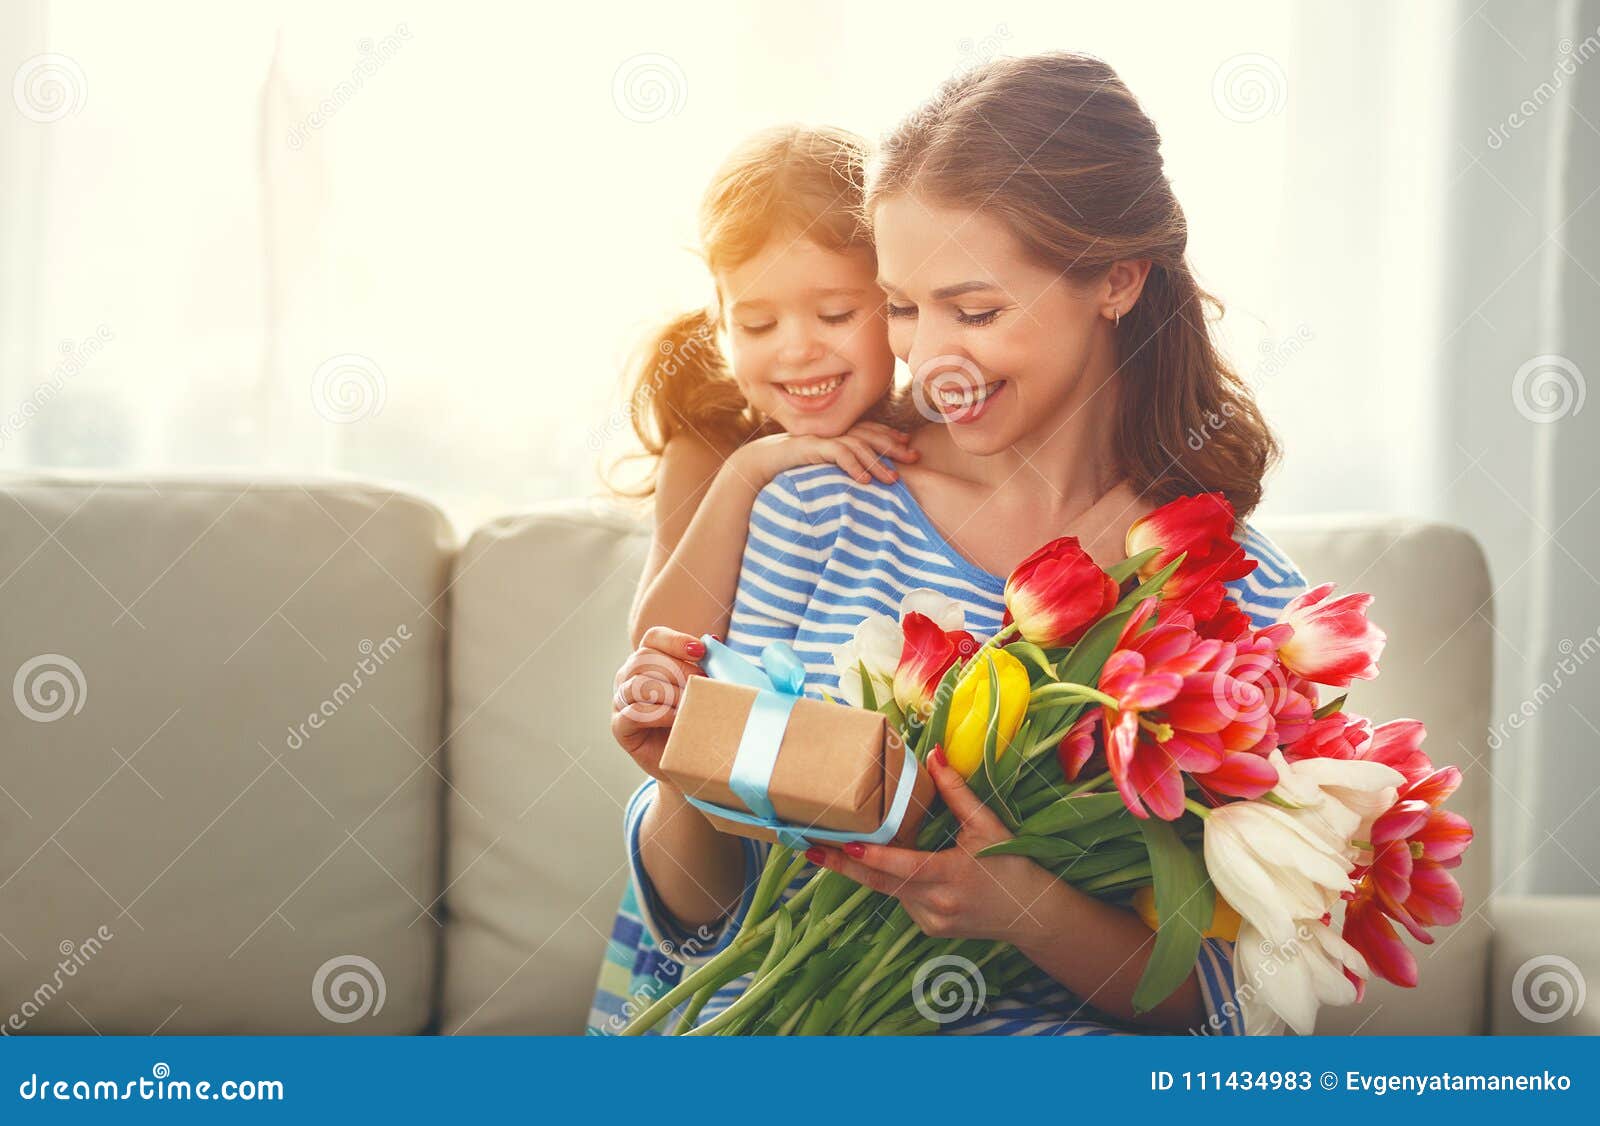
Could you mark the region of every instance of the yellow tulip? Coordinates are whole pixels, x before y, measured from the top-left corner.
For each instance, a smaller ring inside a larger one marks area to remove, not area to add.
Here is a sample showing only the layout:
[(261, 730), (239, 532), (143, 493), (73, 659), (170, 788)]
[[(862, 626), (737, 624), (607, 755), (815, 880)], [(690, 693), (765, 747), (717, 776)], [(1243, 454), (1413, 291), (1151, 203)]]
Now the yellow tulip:
[(948, 763), (966, 779), (981, 766), (990, 707), (989, 666), (993, 664), (999, 685), (999, 708), (996, 755), (1003, 753), (1021, 725), (1025, 715), (1030, 695), (1030, 682), (1026, 668), (1018, 659), (1002, 649), (987, 649), (983, 657), (962, 675), (955, 686), (941, 745)]
[[(1217, 893), (1211, 925), (1202, 936), (1236, 942), (1241, 921), (1240, 916), (1221, 895)], [(1159, 920), (1155, 905), (1154, 889), (1149, 884), (1138, 889), (1134, 895), (1132, 905), (1139, 916), (1152, 931), (1158, 929)]]

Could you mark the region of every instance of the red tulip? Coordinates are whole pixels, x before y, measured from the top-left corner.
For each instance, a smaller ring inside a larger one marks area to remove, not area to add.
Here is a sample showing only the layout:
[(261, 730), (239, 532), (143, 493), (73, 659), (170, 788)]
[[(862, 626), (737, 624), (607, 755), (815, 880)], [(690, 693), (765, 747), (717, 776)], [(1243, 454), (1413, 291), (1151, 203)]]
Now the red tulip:
[(1352, 594), (1328, 601), (1335, 584), (1327, 583), (1308, 590), (1290, 602), (1279, 625), (1274, 630), (1287, 626), (1293, 631), (1278, 649), (1280, 659), (1294, 673), (1317, 683), (1333, 686), (1348, 686), (1353, 679), (1373, 679), (1378, 673), (1377, 662), (1386, 641), (1386, 634), (1367, 619), (1366, 612), (1372, 601), (1371, 594)]
[(1007, 580), (1004, 592), (1006, 610), (1003, 625), (1016, 624), (1023, 639), (1042, 647), (1059, 647), (1073, 644), (1117, 603), (1118, 585), (1096, 565), (1074, 537), (1061, 537), (1044, 545), (1020, 563)]
[(971, 634), (964, 630), (944, 631), (928, 615), (911, 611), (902, 621), (904, 643), (893, 681), (893, 693), (896, 703), (907, 715), (916, 714), (925, 718), (931, 713), (937, 688), (950, 666), (976, 652), (977, 643)]
[(1197, 619), (1211, 619), (1225, 596), (1224, 583), (1250, 574), (1258, 565), (1233, 538), (1236, 524), (1235, 511), (1222, 493), (1208, 493), (1178, 498), (1133, 523), (1126, 536), (1126, 549), (1130, 557), (1156, 547), (1161, 551), (1140, 569), (1139, 576), (1148, 579), (1182, 554), (1185, 559), (1163, 587), (1162, 601), (1175, 603), (1194, 613)]

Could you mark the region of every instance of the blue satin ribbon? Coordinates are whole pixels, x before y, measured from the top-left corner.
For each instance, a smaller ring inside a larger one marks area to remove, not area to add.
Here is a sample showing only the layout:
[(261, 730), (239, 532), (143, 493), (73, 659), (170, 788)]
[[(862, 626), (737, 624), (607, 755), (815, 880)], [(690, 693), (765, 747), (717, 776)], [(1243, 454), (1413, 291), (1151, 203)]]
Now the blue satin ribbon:
[(760, 669), (710, 635), (700, 637), (708, 652), (700, 663), (709, 678), (757, 689), (730, 774), (729, 787), (747, 809), (740, 810), (689, 797), (689, 802), (702, 811), (743, 825), (772, 829), (781, 845), (802, 850), (819, 841), (833, 843), (853, 842), (888, 843), (900, 829), (914, 789), (917, 763), (908, 745), (897, 788), (884, 822), (871, 833), (794, 826), (778, 818), (767, 793), (791, 711), (803, 693), (805, 669), (795, 652), (785, 641), (772, 642), (762, 650)]

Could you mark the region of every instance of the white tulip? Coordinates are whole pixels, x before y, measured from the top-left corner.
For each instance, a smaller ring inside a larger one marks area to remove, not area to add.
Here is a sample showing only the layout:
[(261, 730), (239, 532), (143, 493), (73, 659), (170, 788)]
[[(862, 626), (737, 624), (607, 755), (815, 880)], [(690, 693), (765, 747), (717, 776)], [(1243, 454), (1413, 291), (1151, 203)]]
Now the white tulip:
[(1234, 953), (1237, 996), (1247, 1035), (1271, 1035), (1281, 1033), (1285, 1024), (1301, 1035), (1311, 1035), (1320, 1005), (1349, 1005), (1356, 1000), (1356, 987), (1344, 973), (1345, 968), (1365, 979), (1370, 971), (1362, 955), (1342, 939), (1330, 926), (1317, 920), (1302, 921), (1291, 943), (1274, 943), (1247, 923), (1241, 925)]
[(898, 620), (877, 613), (867, 614), (858, 625), (851, 639), (836, 646), (833, 651), (833, 667), (839, 678), (839, 697), (852, 706), (864, 707), (860, 666), (865, 666), (876, 700), (881, 703), (892, 693), (893, 682), (904, 645), (904, 636), (899, 622), (912, 612), (923, 613), (946, 632), (962, 629), (966, 612), (959, 602), (931, 588), (915, 588), (905, 594), (900, 604)]

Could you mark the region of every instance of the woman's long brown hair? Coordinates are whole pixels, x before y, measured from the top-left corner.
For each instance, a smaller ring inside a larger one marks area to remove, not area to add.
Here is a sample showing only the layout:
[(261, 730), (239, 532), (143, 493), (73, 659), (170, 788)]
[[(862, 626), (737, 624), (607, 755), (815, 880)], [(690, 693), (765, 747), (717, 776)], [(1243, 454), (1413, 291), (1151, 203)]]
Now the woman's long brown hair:
[(1199, 287), (1186, 259), (1187, 223), (1163, 169), (1158, 130), (1111, 67), (1090, 55), (1051, 53), (1032, 57), (996, 60), (952, 80), (886, 138), (869, 177), (867, 207), (885, 196), (912, 192), (941, 205), (982, 211), (1003, 221), (1038, 261), (1074, 280), (1098, 280), (1118, 260), (1150, 260), (1150, 271), (1138, 301), (1121, 317), (1117, 332), (1119, 390), (1113, 449), (1133, 487), (1157, 504), (1205, 490), (1224, 493), (1241, 519), (1258, 505), (1265, 473), (1278, 456), (1278, 446), (1251, 393), (1215, 345), (1207, 313), (1221, 314), (1221, 304)]

